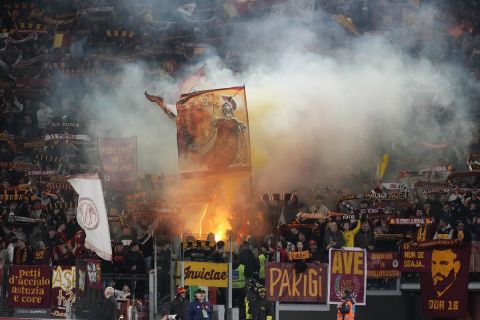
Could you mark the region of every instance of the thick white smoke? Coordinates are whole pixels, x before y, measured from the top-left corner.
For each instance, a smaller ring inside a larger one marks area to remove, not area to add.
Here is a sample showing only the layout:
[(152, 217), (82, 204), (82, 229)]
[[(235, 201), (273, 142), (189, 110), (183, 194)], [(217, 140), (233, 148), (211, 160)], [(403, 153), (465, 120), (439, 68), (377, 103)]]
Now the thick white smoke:
[[(93, 105), (97, 111), (100, 135), (115, 136), (138, 135), (140, 171), (177, 173), (176, 124), (168, 119), (158, 107), (145, 99), (143, 92), (162, 95), (174, 102), (176, 86), (182, 77), (205, 65), (205, 76), (197, 86), (198, 90), (242, 85), (246, 85), (250, 122), (252, 150), (256, 188), (260, 191), (281, 192), (321, 183), (343, 185), (363, 172), (373, 175), (378, 158), (385, 149), (395, 145), (414, 147), (422, 142), (432, 143), (451, 142), (445, 122), (439, 123), (434, 115), (437, 111), (454, 109), (453, 116), (447, 123), (452, 127), (466, 120), (467, 107), (461, 80), (466, 76), (462, 70), (450, 65), (434, 64), (422, 56), (413, 57), (407, 54), (404, 46), (383, 36), (367, 35), (355, 37), (338, 30), (334, 36), (318, 30), (312, 25), (295, 25), (288, 21), (275, 20), (240, 25), (229, 42), (225, 44), (227, 48), (241, 48), (243, 72), (235, 72), (228, 69), (214, 53), (199, 64), (186, 70), (176, 80), (162, 74), (154, 84), (146, 80), (147, 68), (137, 64), (126, 66), (115, 89), (106, 92), (94, 91), (85, 102)], [(433, 50), (441, 50), (433, 46), (425, 46), (431, 55)], [(336, 39), (342, 38), (343, 46), (336, 46)]]

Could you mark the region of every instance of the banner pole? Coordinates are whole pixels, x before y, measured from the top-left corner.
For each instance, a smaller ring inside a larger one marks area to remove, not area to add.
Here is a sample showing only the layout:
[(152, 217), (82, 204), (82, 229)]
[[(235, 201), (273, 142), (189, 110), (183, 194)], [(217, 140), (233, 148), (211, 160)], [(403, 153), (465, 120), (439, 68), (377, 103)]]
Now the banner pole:
[[(275, 304), (275, 316), (274, 320), (279, 320), (279, 311), (280, 313), (279, 307), (279, 303), (278, 299), (276, 299)], [(280, 252), (277, 251), (275, 254), (275, 260), (277, 263), (280, 262)]]
[(232, 251), (233, 246), (232, 235), (230, 231), (229, 236), (229, 259), (228, 268), (229, 272), (228, 277), (228, 304), (227, 319), (231, 319), (232, 317), (232, 270), (232, 260), (233, 256)]
[(158, 236), (154, 235), (154, 255), (153, 253), (154, 259), (154, 296), (155, 294), (154, 301), (154, 314), (155, 316), (158, 312), (158, 303), (157, 299), (158, 287), (158, 279), (157, 260), (157, 253), (158, 255), (157, 246), (157, 237)]
[(181, 287), (184, 287), (185, 278), (184, 277), (184, 255), (183, 240), (181, 243), (181, 259), (180, 264), (181, 268), (180, 269), (181, 273), (180, 284)]

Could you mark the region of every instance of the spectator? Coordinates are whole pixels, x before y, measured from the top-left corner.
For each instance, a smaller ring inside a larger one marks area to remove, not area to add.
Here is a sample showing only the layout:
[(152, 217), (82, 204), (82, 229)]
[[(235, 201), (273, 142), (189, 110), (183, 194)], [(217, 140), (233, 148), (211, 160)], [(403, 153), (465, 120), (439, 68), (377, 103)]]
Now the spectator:
[(187, 290), (183, 287), (178, 287), (176, 291), (176, 295), (174, 299), (170, 304), (169, 309), (169, 314), (178, 316), (175, 318), (181, 320), (186, 320), (187, 318), (187, 309), (189, 304), (189, 300), (187, 298)]
[(163, 243), (165, 244), (160, 245), (158, 256), (157, 264), (158, 272), (158, 278), (159, 284), (158, 282), (159, 294), (161, 298), (167, 295), (170, 289), (170, 267), (172, 259), (172, 253), (170, 247), (168, 243)]
[(277, 252), (279, 256), (279, 262), (286, 262), (288, 261), (287, 244), (286, 240), (282, 239), (282, 240), (277, 241)]
[(8, 262), (8, 252), (6, 248), (5, 242), (2, 237), (2, 239), (0, 239), (0, 266), (3, 266), (7, 264)]
[(437, 230), (435, 234), (433, 239), (452, 239), (453, 234), (453, 230), (449, 222), (448, 223), (448, 218), (444, 216), (442, 216), (439, 221)]
[(345, 243), (345, 240), (343, 235), (338, 229), (337, 223), (335, 222), (329, 222), (328, 225), (328, 229), (325, 234), (324, 243), (324, 247), (327, 251), (331, 248), (339, 249), (343, 247)]
[(136, 274), (143, 274), (146, 272), (145, 267), (144, 258), (139, 248), (139, 244), (136, 242), (132, 242), (130, 245), (130, 250), (125, 254), (123, 264), (124, 270), (129, 273)]
[(298, 235), (298, 239), (297, 243), (300, 242), (302, 243), (304, 249), (305, 248), (307, 247), (307, 242), (305, 234), (303, 232), (299, 232)]
[(115, 298), (120, 299), (130, 299), (131, 297), (131, 293), (130, 288), (128, 285), (124, 284), (121, 291), (119, 290), (115, 290)]
[(321, 252), (318, 249), (317, 244), (315, 240), (310, 240), (308, 243), (310, 254), (311, 252), (311, 256), (308, 260), (307, 258), (307, 262), (314, 262), (319, 263), (323, 260)]
[(239, 251), (239, 258), (240, 264), (244, 265), (245, 267), (245, 277), (248, 279), (254, 277), (258, 277), (259, 265), (258, 259), (257, 258), (253, 252), (248, 242), (244, 242), (240, 248)]
[[(432, 240), (433, 236), (433, 223), (427, 223), (427, 221), (425, 221), (425, 223), (416, 225), (416, 229), (414, 234), (416, 237), (416, 242), (423, 242), (428, 240)], [(424, 219), (425, 217), (424, 218), (423, 210), (417, 208), (416, 213), (416, 218), (420, 219)]]
[(138, 241), (141, 247), (141, 251), (144, 255), (145, 265), (147, 269), (147, 271), (151, 269), (152, 267), (153, 245), (153, 239), (152, 235), (149, 231), (144, 228), (141, 228), (139, 232), (139, 239)]
[(355, 247), (363, 248), (368, 250), (369, 251), (373, 251), (374, 249), (374, 238), (373, 233), (370, 228), (370, 225), (368, 221), (365, 221), (361, 223), (361, 230), (355, 235), (354, 242)]
[(50, 227), (48, 230), (48, 236), (45, 241), (46, 248), (51, 252), (58, 246), (64, 243), (62, 239), (57, 234), (57, 232), (55, 228), (54, 227)]
[(38, 248), (34, 251), (33, 256), (33, 264), (36, 265), (51, 265), (52, 261), (50, 252), (46, 249), (45, 243), (42, 241), (38, 241), (36, 247)]
[(275, 252), (275, 248), (273, 245), (273, 235), (266, 235), (264, 238), (264, 242), (263, 246), (265, 249), (264, 253), (267, 260), (267, 261), (271, 262), (274, 261), (275, 257), (274, 258)]
[(201, 289), (198, 289), (194, 292), (195, 296), (195, 300), (190, 303), (187, 308), (187, 320), (213, 320), (213, 307), (209, 302), (205, 300), (205, 291)]
[(72, 253), (72, 252), (68, 251), (67, 246), (64, 244), (60, 244), (54, 251), (54, 265), (61, 266), (74, 266), (75, 264), (75, 258)]
[(215, 250), (209, 260), (210, 260), (213, 262), (219, 263), (223, 263), (225, 262), (225, 258), (224, 253), (225, 247), (224, 249), (225, 243), (222, 241), (220, 241), (216, 243)]
[(289, 242), (293, 243), (297, 243), (299, 239), (299, 230), (296, 228), (291, 228), (290, 231), (289, 235), (288, 235), (286, 240)]
[(357, 222), (356, 226), (353, 230), (349, 230), (351, 226), (349, 221), (346, 221), (342, 223), (343, 231), (343, 235), (345, 240), (345, 244), (344, 247), (354, 247), (354, 239), (356, 234), (360, 231), (361, 225), (360, 221)]
[(30, 248), (26, 246), (26, 243), (24, 239), (18, 239), (17, 242), (13, 255), (13, 264), (18, 265), (27, 265), (32, 263), (32, 255), (31, 250)]
[(33, 230), (30, 234), (28, 239), (30, 243), (38, 244), (39, 241), (44, 242), (45, 240), (45, 232), (46, 231), (42, 230), (40, 225), (37, 224), (33, 226)]
[(471, 240), (471, 235), (469, 231), (465, 229), (465, 225), (463, 221), (461, 220), (457, 220), (455, 229), (453, 232), (452, 239), (453, 239), (460, 243), (470, 242)]
[(122, 227), (121, 231), (121, 235), (117, 238), (117, 242), (122, 242), (124, 246), (128, 246), (133, 242), (134, 238), (132, 234), (131, 228), (127, 225), (126, 225)]
[(123, 269), (124, 253), (125, 254), (123, 243), (119, 242), (121, 243), (118, 243), (114, 246), (112, 262), (113, 262), (113, 270), (116, 274), (117, 273), (121, 272)]
[(267, 248), (264, 246), (262, 246), (258, 257), (259, 267), (259, 279), (260, 283), (265, 284), (265, 270), (267, 259), (268, 251), (267, 253)]

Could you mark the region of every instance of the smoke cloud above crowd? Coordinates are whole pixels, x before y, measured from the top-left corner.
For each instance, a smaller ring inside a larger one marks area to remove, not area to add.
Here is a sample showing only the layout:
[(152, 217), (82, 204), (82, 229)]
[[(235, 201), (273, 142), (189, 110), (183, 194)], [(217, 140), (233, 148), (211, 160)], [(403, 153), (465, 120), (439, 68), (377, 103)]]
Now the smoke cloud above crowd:
[[(230, 27), (234, 30), (220, 53), (211, 48), (202, 60), (177, 72), (173, 77), (160, 72), (154, 81), (147, 80), (152, 70), (140, 63), (124, 65), (120, 82), (109, 90), (98, 89), (88, 95), (83, 104), (95, 108), (98, 119), (90, 129), (107, 136), (138, 136), (139, 150), (139, 170), (146, 172), (178, 173), (175, 123), (144, 96), (144, 91), (164, 97), (170, 109), (175, 112), (175, 102), (179, 96), (178, 83), (200, 68), (204, 68), (204, 75), (196, 86), (198, 90), (245, 85), (248, 101), (254, 181), (259, 192), (287, 192), (319, 183), (351, 188), (361, 180), (362, 174), (373, 175), (380, 156), (384, 153), (394, 154), (400, 148), (425, 151), (425, 147), (451, 142), (452, 136), (469, 138), (469, 127), (466, 116), (469, 106), (463, 90), (468, 74), (454, 64), (438, 64), (434, 58), (445, 54), (436, 37), (425, 40), (415, 54), (411, 54), (412, 43), (402, 38), (403, 30), (398, 29), (398, 34), (383, 35), (367, 34), (359, 36), (351, 34), (339, 25), (327, 27), (274, 18)], [(236, 54), (238, 70), (231, 70), (225, 62), (224, 52), (228, 52), (227, 59)], [(435, 15), (434, 8), (426, 8), (425, 15)], [(448, 114), (448, 117), (438, 118), (434, 114)], [(454, 133), (460, 126), (463, 131)]]

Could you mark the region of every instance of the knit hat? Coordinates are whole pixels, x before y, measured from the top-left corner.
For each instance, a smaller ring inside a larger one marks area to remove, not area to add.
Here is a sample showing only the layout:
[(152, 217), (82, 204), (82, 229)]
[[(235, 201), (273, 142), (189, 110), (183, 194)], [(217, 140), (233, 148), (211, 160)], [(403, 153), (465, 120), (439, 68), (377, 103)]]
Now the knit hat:
[(183, 287), (178, 287), (176, 291), (177, 295), (180, 295), (186, 293), (186, 289)]

